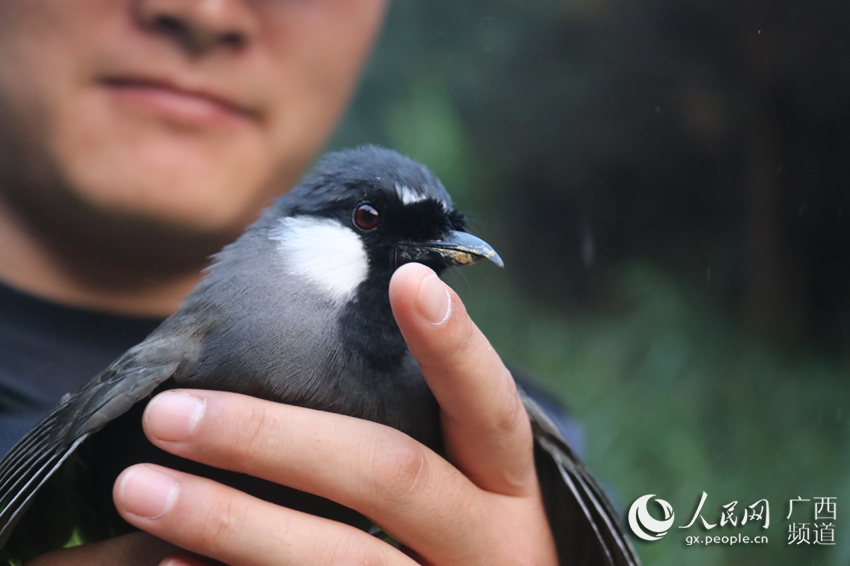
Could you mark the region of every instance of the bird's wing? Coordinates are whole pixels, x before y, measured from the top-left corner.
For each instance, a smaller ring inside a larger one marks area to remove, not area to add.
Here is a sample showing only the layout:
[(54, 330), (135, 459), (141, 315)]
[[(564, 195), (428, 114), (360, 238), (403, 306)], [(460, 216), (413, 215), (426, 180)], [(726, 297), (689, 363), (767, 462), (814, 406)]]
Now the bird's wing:
[(615, 510), (596, 480), (568, 445), (555, 423), (526, 393), (520, 390), (522, 400), (531, 421), (535, 444), (535, 461), (546, 507), (561, 562), (581, 565), (638, 566), (641, 562), (621, 527)]
[(58, 406), (19, 441), (0, 462), (0, 549), (4, 546), (13, 528), (35, 494), (87, 437), (128, 410), (174, 374), (184, 357), (180, 355), (173, 355), (175, 344), (168, 339), (152, 337), (127, 352), (101, 373), (75, 393), (66, 396)]

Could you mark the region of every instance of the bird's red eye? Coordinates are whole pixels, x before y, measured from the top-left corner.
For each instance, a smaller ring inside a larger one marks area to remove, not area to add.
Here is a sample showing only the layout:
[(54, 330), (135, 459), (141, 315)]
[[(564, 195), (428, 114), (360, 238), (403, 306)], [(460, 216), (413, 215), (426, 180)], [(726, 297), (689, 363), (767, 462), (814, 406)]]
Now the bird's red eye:
[(370, 204), (364, 203), (357, 207), (354, 212), (354, 221), (356, 226), (364, 230), (371, 230), (376, 228), (380, 223), (380, 214), (378, 210)]

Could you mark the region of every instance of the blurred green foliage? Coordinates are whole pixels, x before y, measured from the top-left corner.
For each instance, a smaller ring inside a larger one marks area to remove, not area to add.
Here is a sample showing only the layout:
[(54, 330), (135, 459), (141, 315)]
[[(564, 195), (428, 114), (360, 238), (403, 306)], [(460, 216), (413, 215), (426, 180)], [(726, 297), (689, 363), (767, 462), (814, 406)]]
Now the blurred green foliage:
[[(588, 462), (624, 510), (638, 497), (651, 492), (673, 504), (677, 525), (662, 541), (636, 544), (647, 565), (834, 565), (850, 563), (850, 522), (843, 517), (850, 490), (850, 363), (843, 348), (850, 342), (850, 181), (845, 163), (850, 144), (848, 61), (850, 5), (822, 0), (711, 2), (587, 0), (431, 2), (410, 0), (392, 4), (386, 30), (345, 123), (332, 146), (383, 143), (429, 165), (469, 215), (471, 228), (496, 247), (507, 263), (504, 273), (484, 265), (449, 277), (501, 356), (530, 370), (583, 422)], [(738, 500), (737, 513), (763, 497), (770, 502), (769, 544), (688, 548), (685, 535), (761, 534), (757, 526), (677, 529), (691, 520), (703, 490), (709, 495), (702, 516), (716, 524), (724, 504)], [(839, 497), (834, 546), (788, 545), (788, 500), (796, 498)]]
[[(708, 531), (696, 526), (669, 534), (661, 542), (636, 544), (646, 564), (670, 565), (761, 564), (846, 564), (849, 529), (841, 522), (842, 497), (849, 489), (850, 440), (846, 401), (847, 367), (816, 354), (785, 351), (745, 335), (709, 304), (689, 295), (688, 290), (643, 261), (619, 264), (614, 275), (624, 305), (615, 312), (567, 316), (537, 307), (509, 283), (493, 285), (494, 273), (478, 274), (475, 281), (454, 283), (502, 356), (521, 363), (543, 378), (580, 418), (586, 430), (588, 462), (624, 508), (642, 494), (653, 493), (673, 504), (677, 527), (689, 523), (703, 490), (709, 494), (702, 514), (709, 522), (718, 523), (722, 505), (738, 500), (737, 513), (763, 497), (770, 502), (771, 523), (768, 530), (720, 528)], [(839, 496), (839, 519), (836, 524), (836, 547), (788, 547), (788, 499), (800, 497)], [(766, 546), (685, 547), (684, 535), (735, 534), (768, 534), (770, 541)]]

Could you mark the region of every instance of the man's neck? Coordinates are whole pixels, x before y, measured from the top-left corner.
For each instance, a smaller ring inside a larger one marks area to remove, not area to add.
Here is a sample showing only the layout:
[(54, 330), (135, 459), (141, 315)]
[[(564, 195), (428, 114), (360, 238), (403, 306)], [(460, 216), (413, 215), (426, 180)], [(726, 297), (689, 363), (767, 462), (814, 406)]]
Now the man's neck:
[(181, 301), (200, 279), (204, 261), (200, 259), (177, 261), (164, 252), (160, 263), (149, 253), (138, 253), (129, 245), (125, 254), (104, 253), (75, 241), (69, 241), (39, 233), (0, 200), (0, 280), (10, 286), (25, 292), (67, 305), (120, 314), (150, 316), (167, 316), (177, 309)]

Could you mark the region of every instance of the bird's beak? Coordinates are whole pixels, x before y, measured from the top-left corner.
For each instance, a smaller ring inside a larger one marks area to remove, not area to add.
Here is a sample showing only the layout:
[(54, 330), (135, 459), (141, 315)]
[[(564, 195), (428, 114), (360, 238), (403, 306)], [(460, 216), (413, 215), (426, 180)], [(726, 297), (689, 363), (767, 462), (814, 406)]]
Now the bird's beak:
[(433, 267), (437, 266), (443, 268), (461, 265), (468, 265), (483, 259), (489, 260), (500, 267), (504, 266), (503, 261), (495, 250), (488, 244), (482, 240), (468, 233), (460, 231), (451, 231), (446, 237), (440, 240), (421, 242), (408, 242), (400, 244), (397, 249), (397, 257), (399, 265), (410, 262), (419, 262)]

